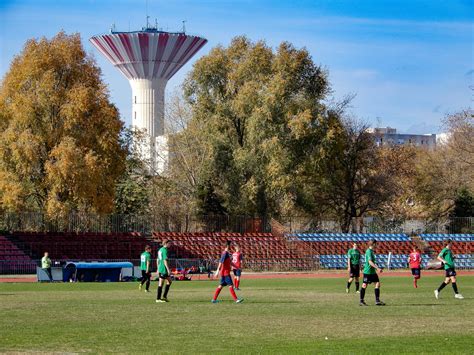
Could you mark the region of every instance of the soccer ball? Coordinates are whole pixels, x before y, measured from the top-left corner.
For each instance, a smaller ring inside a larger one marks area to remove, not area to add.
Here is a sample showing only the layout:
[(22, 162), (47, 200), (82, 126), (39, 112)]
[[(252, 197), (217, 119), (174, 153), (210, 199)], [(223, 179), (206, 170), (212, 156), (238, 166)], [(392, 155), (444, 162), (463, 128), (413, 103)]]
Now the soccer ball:
[(434, 259), (430, 260), (429, 260), (427, 264), (427, 269), (436, 270), (442, 269), (443, 266), (441, 261)]

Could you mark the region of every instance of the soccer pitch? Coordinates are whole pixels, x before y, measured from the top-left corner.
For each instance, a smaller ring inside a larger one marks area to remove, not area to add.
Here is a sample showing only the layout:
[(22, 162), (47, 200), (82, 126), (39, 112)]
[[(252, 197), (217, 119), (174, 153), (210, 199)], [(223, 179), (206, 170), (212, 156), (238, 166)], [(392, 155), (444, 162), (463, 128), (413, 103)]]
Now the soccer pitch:
[(369, 286), (366, 298), (369, 307), (359, 307), (353, 284), (350, 295), (345, 293), (346, 279), (321, 278), (299, 279), (264, 279), (246, 280), (244, 275), (238, 295), (246, 300), (241, 304), (232, 303), (227, 287), (221, 292), (219, 305), (210, 303), (217, 281), (174, 282), (169, 294), (170, 303), (155, 304), (157, 282), (152, 282), (151, 293), (138, 292), (138, 283), (16, 284), (0, 284), (0, 352), (31, 351), (47, 352), (194, 353), (415, 353), (474, 353), (474, 276), (459, 276), (458, 283), (465, 300), (455, 300), (451, 286), (442, 291), (439, 301), (434, 298), (433, 291), (442, 280), (444, 275), (441, 271), (438, 277), (422, 277), (419, 289), (413, 289), (411, 277), (382, 277), (382, 290), (381, 299), (388, 304), (384, 307), (375, 307), (373, 285)]

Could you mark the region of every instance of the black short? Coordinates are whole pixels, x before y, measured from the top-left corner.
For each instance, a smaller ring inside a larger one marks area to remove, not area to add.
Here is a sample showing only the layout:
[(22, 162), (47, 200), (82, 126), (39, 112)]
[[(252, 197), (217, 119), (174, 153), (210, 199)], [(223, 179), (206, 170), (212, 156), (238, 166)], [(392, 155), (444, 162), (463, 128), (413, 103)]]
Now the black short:
[(142, 279), (147, 279), (151, 278), (151, 272), (148, 272), (147, 274), (146, 270), (141, 270), (142, 274)]
[(449, 268), (445, 270), (445, 273), (446, 277), (452, 277), (456, 276), (456, 272), (454, 268)]
[(379, 278), (377, 274), (376, 273), (374, 274), (363, 274), (363, 283), (368, 284), (372, 283), (376, 283), (379, 282)]
[(171, 276), (167, 273), (159, 273), (159, 278), (162, 279), (167, 279)]
[(413, 276), (417, 276), (420, 277), (421, 275), (421, 269), (419, 268), (411, 268), (411, 271)]
[(350, 277), (360, 277), (360, 265), (356, 264), (357, 265), (351, 264), (350, 267), (350, 271), (349, 273)]
[(221, 276), (220, 285), (223, 286), (233, 286), (233, 284), (232, 279), (230, 275), (226, 275), (228, 276)]

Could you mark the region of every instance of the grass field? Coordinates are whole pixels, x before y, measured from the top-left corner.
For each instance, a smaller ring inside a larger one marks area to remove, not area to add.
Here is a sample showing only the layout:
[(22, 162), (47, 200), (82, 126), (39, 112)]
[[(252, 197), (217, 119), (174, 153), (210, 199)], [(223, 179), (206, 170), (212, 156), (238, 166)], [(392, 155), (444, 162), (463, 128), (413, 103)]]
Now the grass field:
[(382, 298), (388, 305), (384, 307), (374, 307), (373, 287), (369, 286), (366, 298), (369, 307), (358, 307), (358, 295), (345, 293), (345, 279), (275, 279), (243, 280), (239, 296), (246, 298), (243, 304), (233, 304), (227, 288), (221, 293), (219, 305), (209, 303), (216, 284), (208, 281), (174, 282), (170, 292), (170, 304), (155, 304), (156, 283), (152, 283), (152, 293), (139, 292), (135, 283), (43, 284), (0, 284), (0, 352), (28, 351), (55, 352), (188, 353), (396, 353), (474, 353), (474, 276), (460, 276), (458, 283), (465, 300), (455, 300), (450, 286), (443, 291), (439, 301), (434, 298), (433, 291), (443, 279), (441, 271), (439, 277), (424, 277), (420, 283), (420, 288), (413, 290), (410, 277), (387, 277), (382, 280)]

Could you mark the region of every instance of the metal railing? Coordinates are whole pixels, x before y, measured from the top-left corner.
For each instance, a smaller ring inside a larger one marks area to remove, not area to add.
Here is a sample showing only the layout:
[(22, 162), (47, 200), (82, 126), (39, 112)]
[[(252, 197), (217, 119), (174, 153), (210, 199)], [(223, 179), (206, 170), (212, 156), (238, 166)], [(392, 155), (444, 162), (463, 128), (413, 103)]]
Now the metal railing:
[(0, 260), (0, 275), (15, 275), (36, 274), (36, 268), (40, 263), (36, 261), (26, 261), (4, 260)]
[[(41, 265), (41, 260), (0, 260), (0, 275), (15, 275), (36, 274), (36, 267)], [(217, 261), (213, 261), (200, 259), (169, 259), (169, 264), (171, 269), (181, 269), (185, 268), (188, 269), (194, 267), (194, 269), (203, 273), (207, 273), (208, 268), (215, 269), (217, 265)], [(59, 259), (52, 260), (52, 267), (64, 266), (68, 262), (79, 262), (77, 261), (86, 262), (130, 262), (135, 266), (140, 266), (140, 259), (96, 259), (69, 259), (65, 260)], [(152, 262), (152, 272), (156, 272), (156, 262)]]
[(319, 256), (313, 256), (315, 257), (299, 258), (277, 259), (251, 259), (245, 261), (245, 268), (252, 271), (257, 272), (267, 271), (280, 272), (308, 271), (316, 271), (320, 269)]
[[(245, 261), (245, 269), (253, 271), (312, 271), (319, 270), (319, 256), (312, 258), (272, 259), (250, 259)], [(40, 260), (21, 261), (9, 260), (0, 260), (0, 275), (19, 275), (36, 274), (36, 267), (41, 265)], [(216, 270), (218, 262), (218, 260), (190, 259), (169, 259), (171, 269), (195, 268), (196, 272), (204, 274)], [(75, 261), (90, 262), (131, 262), (135, 267), (140, 265), (140, 259), (69, 259), (67, 260), (53, 260), (53, 266), (63, 266), (67, 262)], [(156, 273), (156, 263), (152, 262), (152, 271)]]
[[(24, 212), (22, 213), (0, 213), (0, 231), (9, 232), (88, 232), (111, 233), (133, 232), (150, 233), (154, 231), (165, 232), (235, 232), (239, 233), (254, 232), (272, 232), (271, 219), (251, 216), (238, 216), (216, 215), (197, 216), (183, 215), (172, 216), (152, 215), (124, 215), (116, 214), (104, 215), (80, 213), (72, 213), (64, 217), (52, 217), (40, 212)], [(410, 234), (431, 233), (474, 233), (474, 217), (448, 218), (433, 220), (409, 220), (393, 218), (366, 217), (353, 219), (350, 228), (350, 232), (365, 233), (406, 233)], [(320, 219), (309, 216), (285, 216), (278, 219), (279, 224), (284, 228), (284, 232), (342, 232), (341, 228), (337, 221)]]
[(210, 216), (191, 216), (187, 215), (181, 216), (141, 215), (123, 215), (119, 214), (103, 215), (80, 213), (72, 213), (64, 217), (52, 217), (40, 212), (26, 212), (22, 213), (0, 213), (0, 231), (9, 232), (83, 232), (118, 233), (139, 232), (148, 234), (154, 231), (173, 232), (237, 232), (241, 233), (250, 232), (270, 232), (271, 228), (265, 219), (247, 216), (228, 216), (224, 215)]
[[(313, 271), (321, 270), (321, 268), (328, 269), (328, 265), (320, 261), (321, 256), (316, 254), (311, 256), (303, 258), (250, 258), (245, 260), (245, 270), (257, 272), (271, 271), (276, 272)], [(209, 274), (217, 268), (218, 260), (208, 259), (186, 259), (174, 258), (169, 260), (171, 269), (188, 269), (193, 268), (198, 274)], [(0, 275), (21, 275), (36, 274), (36, 267), (41, 265), (40, 260), (23, 260), (19, 261), (13, 260), (0, 260)], [(68, 262), (74, 261), (91, 262), (121, 262), (125, 261), (130, 262), (135, 266), (140, 266), (140, 259), (69, 259), (67, 260), (53, 260), (53, 267), (63, 266)], [(471, 253), (469, 258), (458, 259), (456, 269), (472, 269), (474, 265), (474, 258)], [(346, 269), (344, 263), (334, 268), (339, 269)], [(156, 263), (152, 262), (152, 271), (156, 273)]]
[[(367, 217), (361, 218), (353, 219), (349, 232), (358, 233), (402, 233), (411, 234), (434, 233), (459, 234), (470, 233), (474, 233), (474, 217), (445, 218), (436, 220), (410, 219), (383, 218), (377, 217)], [(293, 233), (299, 232), (302, 233), (308, 232), (317, 233), (339, 233), (343, 232), (339, 224), (333, 220), (322, 220), (310, 217), (286, 217), (279, 221), (286, 231)]]

